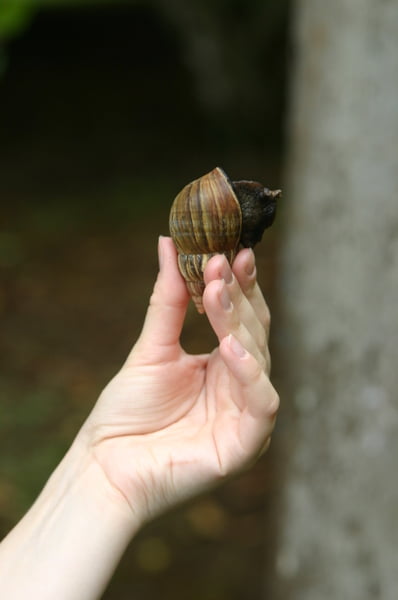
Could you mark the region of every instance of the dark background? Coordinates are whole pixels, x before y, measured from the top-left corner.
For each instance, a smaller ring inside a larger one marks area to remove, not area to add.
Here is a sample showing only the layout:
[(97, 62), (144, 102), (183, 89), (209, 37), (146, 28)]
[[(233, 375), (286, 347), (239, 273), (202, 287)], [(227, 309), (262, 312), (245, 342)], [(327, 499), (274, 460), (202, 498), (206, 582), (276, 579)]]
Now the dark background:
[[(289, 3), (283, 2), (216, 1), (184, 3), (174, 2), (106, 3), (92, 2), (27, 11), (11, 36), (3, 27), (0, 97), (0, 534), (5, 534), (29, 506), (66, 449), (105, 384), (121, 364), (139, 332), (157, 271), (156, 243), (159, 233), (167, 234), (168, 212), (173, 198), (183, 185), (219, 164), (233, 179), (246, 178), (261, 180), (270, 187), (281, 187), (288, 66)], [(205, 600), (257, 599), (272, 589), (275, 516), (281, 478), (281, 459), (277, 431), (274, 446), (252, 471), (152, 524), (139, 534), (124, 558), (104, 598), (187, 598)], [(278, 314), (277, 279), (279, 242), (283, 226), (283, 205), (276, 222), (257, 251), (259, 278), (276, 321)], [(216, 341), (205, 320), (190, 307), (183, 335), (185, 346), (192, 351), (208, 351)], [(277, 358), (274, 362), (274, 379), (280, 377)]]

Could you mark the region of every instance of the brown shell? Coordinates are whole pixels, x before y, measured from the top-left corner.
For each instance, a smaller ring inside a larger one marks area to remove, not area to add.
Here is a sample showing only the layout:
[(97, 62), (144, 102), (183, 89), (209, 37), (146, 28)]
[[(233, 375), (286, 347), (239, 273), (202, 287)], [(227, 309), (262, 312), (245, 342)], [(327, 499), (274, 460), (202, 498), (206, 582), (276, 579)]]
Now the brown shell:
[(228, 178), (220, 168), (216, 168), (209, 173), (185, 186), (175, 199), (171, 208), (169, 223), (170, 232), (178, 252), (178, 262), (180, 271), (184, 278), (191, 296), (199, 312), (203, 313), (202, 295), (204, 289), (203, 272), (208, 261), (212, 256), (218, 253), (223, 253), (231, 264), (237, 253), (241, 233), (242, 221), (241, 209), (233, 188)]

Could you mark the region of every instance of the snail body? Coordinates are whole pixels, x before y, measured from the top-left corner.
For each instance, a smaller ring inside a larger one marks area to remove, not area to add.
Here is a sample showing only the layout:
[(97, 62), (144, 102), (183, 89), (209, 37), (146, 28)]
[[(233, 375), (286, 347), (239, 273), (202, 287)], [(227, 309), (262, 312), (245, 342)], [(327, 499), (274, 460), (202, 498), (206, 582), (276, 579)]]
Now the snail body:
[(280, 190), (271, 191), (255, 181), (242, 181), (232, 182), (221, 168), (217, 167), (207, 174), (185, 186), (176, 197), (171, 208), (169, 222), (170, 232), (178, 251), (178, 266), (186, 282), (188, 290), (199, 312), (203, 313), (202, 295), (204, 289), (203, 272), (209, 259), (216, 254), (224, 254), (231, 265), (240, 247), (252, 247), (261, 240), (264, 229), (270, 226), (274, 220), (276, 208), (276, 200), (281, 194)]

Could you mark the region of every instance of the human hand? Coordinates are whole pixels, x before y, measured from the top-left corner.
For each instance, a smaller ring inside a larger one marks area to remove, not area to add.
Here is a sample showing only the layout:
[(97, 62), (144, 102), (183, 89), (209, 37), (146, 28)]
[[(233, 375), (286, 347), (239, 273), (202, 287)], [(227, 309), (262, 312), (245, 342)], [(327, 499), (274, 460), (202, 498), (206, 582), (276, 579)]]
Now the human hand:
[(268, 349), (269, 312), (257, 283), (253, 251), (246, 249), (240, 251), (231, 270), (224, 256), (218, 255), (210, 260), (205, 271), (204, 309), (219, 341), (219, 346), (209, 354), (189, 355), (182, 348), (179, 341), (189, 299), (185, 284), (178, 270), (174, 245), (170, 238), (159, 238), (160, 270), (151, 299), (142, 333), (123, 367), (105, 389), (79, 435), (108, 481), (130, 508), (134, 519), (141, 524), (166, 509), (210, 487), (253, 462), (268, 445), (278, 406), (278, 397), (269, 380), (270, 360)]
[(222, 255), (210, 259), (205, 271), (204, 307), (220, 344), (211, 354), (194, 356), (188, 354), (181, 348), (179, 340), (189, 299), (185, 284), (178, 272), (175, 249), (170, 238), (161, 238), (159, 245), (160, 269), (142, 332), (124, 366), (105, 389), (67, 454), (53, 473), (33, 506), (0, 545), (0, 597), (16, 600), (31, 598), (69, 600), (93, 600), (100, 597), (132, 537), (144, 522), (170, 507), (206, 489), (251, 463), (268, 445), (278, 406), (278, 397), (269, 380), (270, 360), (267, 346), (269, 325), (269, 313), (256, 281), (254, 256), (251, 250), (242, 250), (235, 259), (232, 270)]

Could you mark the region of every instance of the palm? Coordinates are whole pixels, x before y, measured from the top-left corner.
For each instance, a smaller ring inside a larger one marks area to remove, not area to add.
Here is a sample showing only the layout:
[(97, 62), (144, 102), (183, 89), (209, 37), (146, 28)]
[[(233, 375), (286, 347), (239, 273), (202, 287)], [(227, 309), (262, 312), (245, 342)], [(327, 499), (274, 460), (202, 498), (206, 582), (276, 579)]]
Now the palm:
[[(205, 482), (218, 479), (230, 470), (231, 462), (242, 453), (238, 437), (239, 409), (234, 401), (236, 382), (232, 379), (217, 348), (212, 354), (204, 356), (190, 356), (181, 351), (180, 358), (171, 365), (133, 366), (120, 372), (104, 391), (96, 408), (97, 456), (107, 472), (107, 476), (114, 482), (117, 477), (117, 485), (127, 497), (131, 488), (137, 489), (137, 479), (141, 480), (141, 472), (152, 473), (161, 484), (162, 496), (177, 497), (184, 489), (203, 488)], [(121, 473), (120, 465), (127, 465)], [(130, 392), (134, 388), (134, 398)]]

